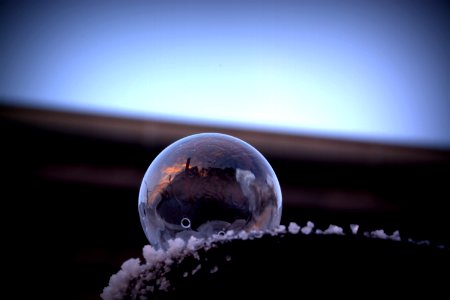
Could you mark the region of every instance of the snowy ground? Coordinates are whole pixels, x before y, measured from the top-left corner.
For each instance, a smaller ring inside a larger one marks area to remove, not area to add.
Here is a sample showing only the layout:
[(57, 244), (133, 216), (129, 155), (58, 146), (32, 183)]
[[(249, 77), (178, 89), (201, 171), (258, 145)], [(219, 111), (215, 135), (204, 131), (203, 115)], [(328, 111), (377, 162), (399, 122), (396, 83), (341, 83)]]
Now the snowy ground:
[[(346, 235), (343, 228), (335, 225), (330, 225), (325, 229), (315, 228), (314, 222), (308, 222), (304, 227), (292, 222), (288, 226), (280, 225), (276, 229), (264, 232), (260, 231), (250, 232), (242, 231), (236, 234), (230, 231), (220, 235), (214, 235), (208, 239), (199, 239), (192, 237), (187, 241), (180, 238), (169, 241), (169, 246), (167, 250), (156, 249), (147, 244), (143, 249), (144, 263), (138, 258), (132, 258), (124, 262), (119, 272), (111, 276), (108, 286), (104, 288), (101, 297), (106, 300), (115, 299), (122, 299), (126, 296), (130, 298), (146, 299), (146, 295), (159, 291), (168, 291), (173, 288), (170, 280), (166, 275), (178, 264), (188, 257), (198, 261), (193, 266), (191, 270), (186, 270), (180, 275), (184, 278), (194, 275), (202, 269), (211, 274), (218, 272), (220, 268), (214, 264), (202, 262), (198, 251), (207, 251), (212, 248), (219, 247), (221, 243), (236, 240), (249, 240), (258, 239), (266, 235), (276, 236), (295, 235)], [(380, 239), (431, 246), (430, 241), (416, 241), (409, 239), (403, 240), (398, 231), (388, 234), (381, 230), (377, 230), (370, 232), (359, 232), (358, 224), (351, 224), (347, 234), (362, 236), (369, 239)], [(450, 249), (441, 245), (431, 245), (439, 248)], [(228, 261), (232, 258), (227, 256), (224, 260)]]

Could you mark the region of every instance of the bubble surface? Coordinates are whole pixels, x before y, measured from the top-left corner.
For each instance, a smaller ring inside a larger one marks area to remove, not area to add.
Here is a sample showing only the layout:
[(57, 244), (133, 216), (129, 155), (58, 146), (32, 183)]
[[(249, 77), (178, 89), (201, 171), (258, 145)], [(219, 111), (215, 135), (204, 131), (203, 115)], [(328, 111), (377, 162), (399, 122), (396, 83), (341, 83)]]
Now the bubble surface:
[(150, 244), (157, 248), (167, 248), (167, 241), (179, 237), (186, 241), (192, 236), (199, 238), (207, 238), (213, 235), (233, 230), (233, 232), (273, 229), (280, 224), (282, 205), (282, 196), (278, 180), (270, 164), (254, 147), (239, 139), (228, 135), (216, 133), (202, 133), (189, 136), (179, 140), (170, 145), (157, 156), (146, 171), (141, 185), (138, 206), (141, 223)]

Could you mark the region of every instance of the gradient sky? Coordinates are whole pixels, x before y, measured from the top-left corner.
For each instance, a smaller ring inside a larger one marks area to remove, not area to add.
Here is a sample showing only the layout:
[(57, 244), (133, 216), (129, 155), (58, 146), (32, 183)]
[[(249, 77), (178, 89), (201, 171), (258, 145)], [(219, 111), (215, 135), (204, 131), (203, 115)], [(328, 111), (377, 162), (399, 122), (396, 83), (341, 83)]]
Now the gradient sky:
[(125, 116), (151, 118), (307, 134), (450, 148), (450, 7), (437, 1), (310, 1), (78, 1), (13, 1), (0, 7), (0, 102), (20, 105)]

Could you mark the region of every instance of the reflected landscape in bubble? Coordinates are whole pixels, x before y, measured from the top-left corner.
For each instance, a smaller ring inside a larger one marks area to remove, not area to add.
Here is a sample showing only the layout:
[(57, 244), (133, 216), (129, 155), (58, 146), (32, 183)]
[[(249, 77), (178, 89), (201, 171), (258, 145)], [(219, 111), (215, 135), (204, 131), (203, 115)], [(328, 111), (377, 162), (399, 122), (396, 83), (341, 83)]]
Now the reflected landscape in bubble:
[(280, 224), (282, 205), (282, 197), (278, 180), (272, 168), (265, 158), (255, 148), (243, 141), (232, 136), (216, 133), (203, 133), (189, 136), (175, 142), (162, 151), (152, 162), (144, 176), (139, 195), (139, 214), (144, 231), (151, 245), (160, 248), (166, 248), (168, 240), (179, 237), (187, 241), (192, 236), (199, 238), (206, 238), (216, 234), (220, 235), (232, 230), (235, 234), (243, 230), (248, 231), (273, 229)]

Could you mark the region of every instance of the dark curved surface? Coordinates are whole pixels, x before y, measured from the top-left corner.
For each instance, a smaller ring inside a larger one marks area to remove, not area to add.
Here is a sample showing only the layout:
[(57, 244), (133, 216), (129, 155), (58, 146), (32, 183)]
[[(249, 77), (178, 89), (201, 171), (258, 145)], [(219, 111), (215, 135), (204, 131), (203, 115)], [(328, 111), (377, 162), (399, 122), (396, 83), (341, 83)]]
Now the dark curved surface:
[[(300, 299), (306, 296), (340, 296), (359, 296), (363, 298), (370, 295), (391, 295), (412, 296), (419, 292), (426, 292), (428, 296), (437, 295), (448, 292), (448, 272), (450, 265), (450, 251), (431, 246), (369, 238), (361, 236), (313, 235), (306, 236), (288, 234), (282, 237), (267, 235), (260, 239), (248, 240), (237, 240), (223, 243), (207, 251), (200, 251), (200, 260), (189, 256), (164, 275), (171, 283), (171, 288), (168, 292), (162, 291), (146, 294), (151, 299), (231, 299), (235, 298), (266, 299), (272, 295), (279, 299)], [(192, 272), (200, 263), (202, 267), (192, 276)], [(190, 276), (184, 277), (185, 272)]]

